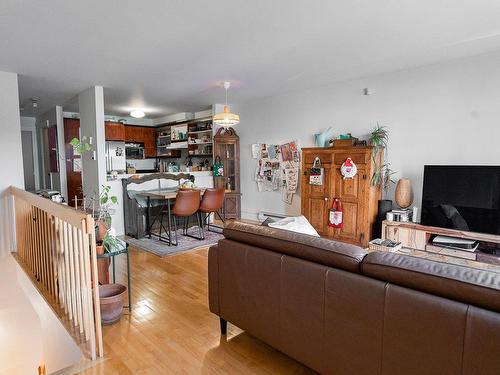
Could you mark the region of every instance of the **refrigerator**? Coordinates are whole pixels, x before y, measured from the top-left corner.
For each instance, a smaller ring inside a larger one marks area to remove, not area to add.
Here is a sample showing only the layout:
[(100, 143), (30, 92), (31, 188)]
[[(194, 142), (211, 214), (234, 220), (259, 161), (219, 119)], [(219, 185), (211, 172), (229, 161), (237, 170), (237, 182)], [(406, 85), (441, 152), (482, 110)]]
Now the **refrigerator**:
[(120, 172), (125, 172), (126, 168), (125, 142), (115, 141), (106, 141), (106, 164), (107, 172), (110, 173), (113, 171)]

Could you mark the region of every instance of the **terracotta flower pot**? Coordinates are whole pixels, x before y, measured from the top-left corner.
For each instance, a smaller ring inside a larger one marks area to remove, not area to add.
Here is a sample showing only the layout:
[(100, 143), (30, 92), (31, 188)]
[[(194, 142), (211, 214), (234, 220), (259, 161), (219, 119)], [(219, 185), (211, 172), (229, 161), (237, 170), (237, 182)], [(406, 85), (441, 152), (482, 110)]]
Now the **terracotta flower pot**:
[(399, 207), (404, 209), (409, 207), (413, 202), (411, 182), (408, 178), (403, 178), (398, 181), (396, 188), (395, 195), (395, 200)]
[(104, 254), (104, 246), (101, 244), (97, 244), (96, 247), (96, 252), (99, 256), (100, 255)]
[(96, 223), (96, 240), (98, 241), (102, 241), (104, 238), (108, 229), (105, 223), (101, 220), (97, 220)]
[(109, 325), (119, 321), (122, 315), (123, 307), (125, 296), (127, 289), (124, 285), (118, 284), (107, 284), (99, 286), (100, 305), (101, 315), (101, 321), (103, 325)]

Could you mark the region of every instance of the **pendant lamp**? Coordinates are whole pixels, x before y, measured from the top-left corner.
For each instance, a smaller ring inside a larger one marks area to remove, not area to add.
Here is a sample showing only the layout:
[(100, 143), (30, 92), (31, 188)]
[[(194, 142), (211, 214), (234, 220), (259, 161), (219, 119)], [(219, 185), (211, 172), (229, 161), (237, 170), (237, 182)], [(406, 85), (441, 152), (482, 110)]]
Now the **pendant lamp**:
[(230, 127), (235, 125), (240, 122), (240, 118), (238, 114), (231, 113), (230, 109), (227, 103), (227, 92), (230, 87), (231, 83), (225, 80), (224, 85), (226, 99), (224, 107), (223, 112), (213, 115), (213, 121), (214, 123), (223, 127)]

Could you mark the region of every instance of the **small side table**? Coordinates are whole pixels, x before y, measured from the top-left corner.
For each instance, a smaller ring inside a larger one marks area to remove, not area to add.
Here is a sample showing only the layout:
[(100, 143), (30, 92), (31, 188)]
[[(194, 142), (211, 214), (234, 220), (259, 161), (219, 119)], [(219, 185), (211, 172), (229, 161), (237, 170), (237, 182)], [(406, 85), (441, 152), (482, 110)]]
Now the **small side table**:
[(132, 311), (131, 292), (130, 264), (130, 258), (128, 248), (129, 244), (123, 241), (119, 241), (123, 243), (116, 247), (110, 252), (106, 252), (102, 254), (98, 254), (96, 258), (111, 258), (112, 266), (112, 282), (115, 283), (116, 281), (116, 276), (115, 261), (114, 257), (121, 254), (126, 254), (127, 260), (127, 278), (128, 300), (128, 306), (124, 306), (124, 308), (128, 308), (130, 313)]

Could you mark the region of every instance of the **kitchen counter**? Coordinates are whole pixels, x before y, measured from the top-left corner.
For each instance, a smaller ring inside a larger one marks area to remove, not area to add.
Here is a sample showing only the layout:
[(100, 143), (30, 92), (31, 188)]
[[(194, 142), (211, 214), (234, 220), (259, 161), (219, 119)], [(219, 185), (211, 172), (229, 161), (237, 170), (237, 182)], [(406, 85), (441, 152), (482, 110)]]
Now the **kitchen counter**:
[[(136, 174), (119, 174), (116, 179), (109, 179), (113, 176), (109, 175), (106, 185), (111, 187), (110, 194), (116, 196), (118, 199), (118, 203), (113, 206), (115, 212), (112, 216), (112, 227), (114, 228), (117, 235), (125, 235), (124, 222), (123, 199), (123, 193), (122, 180), (134, 176), (143, 176), (152, 174), (154, 173), (138, 173)], [(202, 188), (214, 188), (213, 175), (213, 171), (196, 171), (194, 172), (170, 172), (164, 174), (174, 174), (187, 173), (193, 175), (195, 179), (195, 186)], [(149, 189), (146, 184), (145, 190)]]

